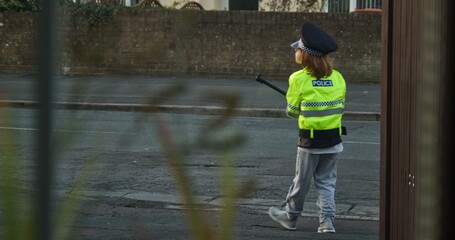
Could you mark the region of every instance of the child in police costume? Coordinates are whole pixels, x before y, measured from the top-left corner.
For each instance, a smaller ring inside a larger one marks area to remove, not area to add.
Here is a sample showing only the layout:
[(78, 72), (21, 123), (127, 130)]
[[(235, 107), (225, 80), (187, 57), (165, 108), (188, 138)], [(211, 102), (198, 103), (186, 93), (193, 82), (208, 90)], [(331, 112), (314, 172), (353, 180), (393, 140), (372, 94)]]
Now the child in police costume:
[(271, 207), (268, 212), (270, 217), (287, 229), (295, 231), (297, 219), (301, 214), (310, 185), (312, 179), (319, 195), (316, 204), (318, 208), (319, 220), (319, 226), (317, 230), (320, 233), (335, 233), (334, 221), (335, 217), (335, 202), (334, 198), (337, 175), (337, 164), (339, 155), (343, 150), (341, 135), (345, 133), (341, 123), (345, 102), (346, 86), (343, 76), (332, 67), (332, 63), (327, 54), (336, 51), (338, 47), (334, 39), (319, 27), (311, 23), (304, 23), (301, 28), (301, 39), (290, 46), (295, 49), (295, 62), (302, 65), (302, 69), (292, 74), (289, 78), (289, 87), (286, 95), (287, 103), (287, 116), (298, 119), (299, 133), (299, 139), (297, 152), (295, 177), (287, 195), (285, 204), (281, 208)]

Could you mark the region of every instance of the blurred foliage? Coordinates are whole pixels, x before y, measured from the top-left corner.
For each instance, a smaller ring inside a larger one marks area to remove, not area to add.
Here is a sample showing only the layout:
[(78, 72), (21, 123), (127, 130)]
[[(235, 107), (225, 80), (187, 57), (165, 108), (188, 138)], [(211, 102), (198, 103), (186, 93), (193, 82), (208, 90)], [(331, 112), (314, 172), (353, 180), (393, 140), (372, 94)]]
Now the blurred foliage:
[(90, 28), (94, 27), (94, 26), (106, 23), (110, 17), (114, 15), (122, 6), (111, 4), (98, 4), (94, 3), (84, 4), (69, 2), (64, 5), (65, 18), (72, 26), (80, 26)]
[[(0, 206), (2, 206), (2, 216), (5, 228), (6, 229), (5, 234), (6, 239), (20, 239), (20, 235), (21, 233), (19, 224), (16, 224), (22, 219), (23, 215), (19, 213), (22, 208), (22, 201), (20, 201), (19, 191), (17, 189), (14, 185), (14, 179), (17, 175), (19, 166), (18, 155), (18, 149), (14, 145), (0, 144)], [(9, 131), (2, 131), (2, 139), (13, 143), (17, 142), (16, 136)], [(0, 117), (3, 121), (4, 124), (10, 124), (12, 121), (9, 111), (2, 111)], [(8, 106), (2, 106), (2, 109)]]
[[(243, 133), (229, 127), (229, 122), (235, 114), (235, 109), (239, 106), (240, 98), (238, 94), (229, 92), (211, 92), (204, 97), (211, 100), (220, 101), (224, 109), (221, 114), (208, 119), (193, 140), (186, 139), (185, 142), (190, 146), (184, 146), (176, 140), (170, 125), (159, 115), (154, 115), (153, 119), (157, 129), (163, 151), (167, 159), (167, 162), (180, 195), (183, 200), (183, 207), (189, 228), (194, 239), (199, 240), (210, 240), (221, 239), (225, 240), (234, 239), (234, 228), (237, 204), (237, 200), (246, 196), (254, 191), (257, 185), (255, 179), (248, 179), (239, 185), (239, 180), (235, 173), (235, 162), (233, 156), (234, 151), (245, 144), (246, 137)], [(220, 186), (222, 199), (222, 208), (220, 212), (220, 221), (217, 225), (201, 211), (201, 207), (194, 197), (191, 182), (191, 177), (189, 172), (185, 167), (185, 159), (191, 150), (200, 148), (210, 151), (215, 151), (221, 155), (221, 167)], [(157, 107), (163, 103), (163, 99), (171, 99), (181, 94), (186, 88), (186, 84), (178, 84), (164, 89), (154, 94), (153, 100), (149, 101), (150, 112), (155, 112)]]
[[(219, 92), (214, 92), (204, 97), (221, 102), (224, 108), (223, 113), (208, 120), (208, 121), (193, 140), (188, 140), (189, 144), (183, 146), (174, 139), (170, 124), (163, 120), (159, 114), (153, 116), (158, 132), (161, 145), (166, 157), (169, 168), (180, 195), (184, 201), (183, 205), (188, 225), (194, 239), (202, 240), (215, 239), (233, 239), (237, 200), (246, 196), (255, 189), (256, 184), (253, 179), (248, 179), (240, 184), (235, 172), (235, 162), (233, 156), (234, 151), (246, 141), (246, 137), (243, 133), (229, 127), (229, 121), (235, 114), (235, 110), (239, 102), (239, 96), (233, 93)], [(222, 199), (222, 208), (220, 214), (220, 224), (216, 225), (200, 211), (201, 205), (195, 200), (190, 173), (185, 167), (185, 158), (188, 152), (195, 148), (202, 148), (208, 151), (215, 151), (221, 155), (221, 169), (220, 186)], [(0, 147), (0, 189), (2, 209), (5, 209), (2, 216), (6, 231), (6, 239), (10, 240), (23, 239), (33, 239), (33, 219), (25, 220), (17, 213), (23, 210), (23, 206), (18, 204), (22, 198), (17, 189), (9, 187), (9, 183), (14, 183), (18, 160), (17, 149), (6, 148), (6, 144), (2, 150)], [(60, 1), (65, 2), (64, 7), (66, 20), (76, 25), (90, 28), (107, 22), (122, 6), (110, 4), (80, 4), (69, 1)], [(57, 209), (56, 215), (49, 213), (57, 224), (54, 229), (53, 235), (59, 239), (69, 239), (69, 228), (78, 207), (79, 201), (75, 196), (78, 192), (82, 191), (91, 173), (93, 173), (92, 165), (94, 161), (88, 161), (88, 165), (81, 171), (80, 176), (67, 198)], [(176, 85), (153, 94), (154, 101), (149, 102), (150, 112), (155, 112), (164, 99), (170, 99), (182, 95), (186, 88), (184, 84)], [(189, 35), (197, 19), (194, 14), (183, 14), (177, 25), (177, 33), (182, 37)], [(55, 141), (66, 146), (56, 145), (56, 149), (60, 149), (60, 155), (72, 143), (71, 139), (55, 137)], [(8, 2), (8, 8), (2, 8), (12, 12), (10, 1), (0, 0), (1, 4)], [(23, 9), (18, 11), (37, 11), (36, 1), (35, 8)], [(11, 138), (10, 143), (16, 142), (12, 136), (2, 136), (3, 139)], [(185, 69), (184, 55), (182, 55), (182, 62), (177, 63)], [(136, 227), (143, 232), (143, 227)], [(14, 2), (30, 2), (17, 0)], [(92, 159), (98, 159), (94, 155)], [(27, 218), (31, 215), (27, 212)], [(125, 144), (129, 141), (125, 139)]]
[[(20, 12), (35, 12), (40, 10), (41, 8), (40, 4), (41, 0), (0, 0), (0, 13), (1, 11)], [(61, 5), (63, 5), (67, 3), (74, 3), (70, 0), (54, 0), (57, 1)]]
[(0, 0), (0, 11), (22, 12), (31, 11), (38, 11), (39, 9), (39, 0)]
[[(41, 220), (36, 218), (35, 213), (37, 209), (35, 199), (38, 192), (43, 190), (42, 187), (35, 186), (34, 183), (26, 184), (21, 180), (21, 176), (25, 159), (22, 158), (19, 147), (23, 145), (24, 140), (18, 135), (9, 130), (1, 130), (2, 142), (0, 149), (0, 220), (3, 228), (0, 235), (5, 237), (8, 240), (20, 240), (37, 239), (37, 222)], [(68, 194), (64, 195), (62, 200), (55, 204), (56, 212), (48, 212), (54, 223), (51, 235), (56, 239), (72, 239), (71, 233), (68, 227), (73, 222), (76, 212), (81, 202), (79, 193), (84, 189), (88, 181), (95, 172), (95, 164), (99, 158), (99, 152), (97, 150), (104, 140), (100, 135), (95, 141), (93, 151), (90, 152), (83, 167)], [(64, 156), (66, 152), (75, 142), (78, 135), (76, 132), (64, 133), (54, 133), (52, 144), (53, 148), (52, 159), (61, 160)], [(0, 106), (0, 118), (3, 124), (7, 126), (13, 126), (16, 119), (12, 113), (9, 106), (4, 104)], [(67, 123), (67, 127), (75, 126), (75, 122), (71, 121)]]

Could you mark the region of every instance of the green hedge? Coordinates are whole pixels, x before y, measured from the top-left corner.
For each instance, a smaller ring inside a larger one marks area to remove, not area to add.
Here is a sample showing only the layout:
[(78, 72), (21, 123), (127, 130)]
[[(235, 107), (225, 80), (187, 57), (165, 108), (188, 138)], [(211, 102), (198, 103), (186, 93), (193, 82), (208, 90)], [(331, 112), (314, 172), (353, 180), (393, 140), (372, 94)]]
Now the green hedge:
[(0, 11), (20, 12), (31, 11), (38, 11), (39, 9), (39, 0), (0, 0)]

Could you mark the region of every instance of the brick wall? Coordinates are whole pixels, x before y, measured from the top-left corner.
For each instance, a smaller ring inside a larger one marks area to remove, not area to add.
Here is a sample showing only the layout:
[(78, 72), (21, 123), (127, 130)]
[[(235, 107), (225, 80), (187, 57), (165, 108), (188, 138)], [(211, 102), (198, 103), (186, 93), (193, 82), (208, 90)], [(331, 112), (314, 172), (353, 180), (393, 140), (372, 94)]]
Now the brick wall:
[(15, 73), (34, 72), (36, 68), (35, 53), (35, 49), (37, 21), (35, 14), (25, 13), (4, 13), (0, 12), (0, 73)]
[[(292, 72), (298, 70), (299, 66), (293, 62), (294, 56), (289, 44), (299, 38), (299, 29), (302, 22), (309, 21), (320, 25), (336, 38), (340, 50), (332, 55), (335, 67), (342, 72), (348, 82), (379, 82), (380, 74), (380, 46), (381, 16), (376, 14), (355, 13), (347, 14), (305, 13), (283, 13), (236, 11), (173, 11), (131, 10), (125, 9), (108, 18), (106, 23), (92, 27), (76, 25), (64, 19), (61, 29), (61, 57), (60, 68), (63, 73), (74, 74), (139, 74), (180, 76), (185, 75), (200, 76), (245, 77), (252, 78), (259, 72), (269, 79), (287, 79)], [(34, 47), (36, 36), (36, 15), (27, 13), (0, 13), (0, 73), (20, 73), (33, 71), (35, 62)]]

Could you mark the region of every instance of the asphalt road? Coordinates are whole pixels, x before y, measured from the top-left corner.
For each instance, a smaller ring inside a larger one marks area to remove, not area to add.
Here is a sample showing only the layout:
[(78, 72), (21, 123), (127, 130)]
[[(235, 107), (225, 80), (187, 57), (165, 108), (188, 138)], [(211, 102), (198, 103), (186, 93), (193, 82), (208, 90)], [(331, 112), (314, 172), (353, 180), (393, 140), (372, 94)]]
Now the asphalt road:
[[(248, 79), (224, 79), (216, 78), (178, 77), (123, 76), (104, 76), (59, 76), (55, 78), (54, 85), (53, 98), (60, 108), (70, 109), (101, 110), (115, 110), (132, 111), (138, 105), (152, 103), (168, 106), (160, 112), (177, 113), (185, 112), (190, 113), (218, 114), (217, 107), (224, 107), (227, 100), (237, 96), (236, 108), (240, 108), (243, 116), (274, 117), (286, 117), (283, 112), (286, 105), (285, 98), (279, 93), (266, 86), (255, 81), (255, 75)], [(352, 120), (379, 120), (380, 104), (380, 85), (376, 84), (352, 83), (347, 84), (346, 102), (344, 118)], [(0, 75), (0, 105), (5, 104), (18, 107), (28, 107), (36, 105), (36, 78), (31, 75)], [(287, 80), (275, 81), (269, 81), (283, 90), (287, 90)]]
[[(56, 198), (56, 212), (67, 199), (79, 199), (70, 221), (56, 221), (76, 239), (190, 239), (189, 222), (185, 220), (185, 206), (178, 192), (180, 184), (176, 183), (169, 159), (162, 149), (163, 136), (171, 136), (173, 145), (169, 152), (180, 154), (187, 178), (184, 182), (196, 201), (198, 210), (207, 220), (207, 227), (219, 231), (226, 228), (219, 223), (227, 194), (223, 190), (227, 186), (237, 191), (250, 181), (255, 182), (255, 188), (242, 194), (236, 203), (237, 208), (233, 235), (238, 239), (378, 239), (379, 197), (379, 85), (350, 83), (348, 87), (344, 125), (348, 128), (348, 136), (344, 137), (344, 151), (340, 159), (336, 198), (337, 204), (337, 234), (323, 235), (315, 233), (317, 226), (314, 187), (310, 191), (297, 232), (284, 231), (267, 217), (266, 212), (269, 207), (281, 204), (293, 177), (297, 135), (296, 122), (283, 115), (284, 99), (281, 95), (251, 79), (169, 78), (142, 76), (60, 76), (55, 79), (54, 99), (59, 109), (54, 112), (55, 183), (53, 187)], [(36, 167), (34, 162), (36, 147), (36, 109), (35, 78), (30, 75), (0, 75), (0, 140), (0, 148), (11, 147), (16, 154), (12, 182), (0, 177), (2, 189), (15, 189), (22, 196), (16, 201), (22, 204), (18, 215), (26, 215), (36, 188), (33, 178)], [(225, 106), (235, 103), (237, 116), (226, 121), (220, 118)], [(155, 113), (143, 113), (142, 103), (168, 104)], [(5, 234), (3, 214), (7, 206), (0, 206), (0, 239), (4, 239)], [(286, 90), (287, 81), (271, 81)], [(222, 174), (232, 174), (228, 181), (223, 181)], [(161, 130), (170, 130), (171, 135), (163, 135)], [(159, 122), (165, 123), (157, 128)]]
[[(213, 130), (207, 130), (215, 123), (222, 124), (218, 116), (97, 111), (81, 111), (57, 110), (54, 117), (55, 133), (56, 172), (54, 190), (59, 200), (75, 195), (80, 201), (80, 206), (75, 212), (74, 221), (65, 226), (71, 230), (72, 235), (84, 239), (190, 239), (184, 216), (184, 206), (178, 192), (178, 184), (174, 181), (167, 156), (162, 149), (162, 141), (158, 130), (169, 128), (172, 134), (173, 151), (181, 154), (193, 195), (198, 203), (200, 212), (205, 214), (211, 226), (219, 230), (219, 215), (224, 196), (221, 175), (226, 164), (230, 166), (234, 177), (228, 182), (237, 189), (250, 179), (256, 182), (254, 190), (242, 196), (237, 203), (238, 209), (234, 231), (236, 239), (378, 239), (379, 197), (379, 121), (345, 121), (349, 134), (344, 139), (344, 150), (339, 165), (336, 199), (337, 203), (337, 235), (322, 235), (314, 233), (317, 227), (315, 203), (316, 195), (313, 187), (309, 193), (302, 220), (298, 225), (299, 230), (294, 232), (283, 230), (271, 221), (266, 214), (268, 207), (279, 205), (284, 199), (293, 177), (297, 135), (296, 122), (290, 119), (280, 118), (235, 117)], [(35, 150), (35, 109), (11, 109), (0, 109), (0, 145), (14, 147), (17, 151), (16, 175), (13, 183), (2, 180), (2, 185), (7, 185), (25, 194), (34, 192), (33, 174), (36, 167), (33, 161)], [(165, 124), (157, 129), (157, 119), (162, 119)], [(77, 187), (82, 180), (82, 187)]]

